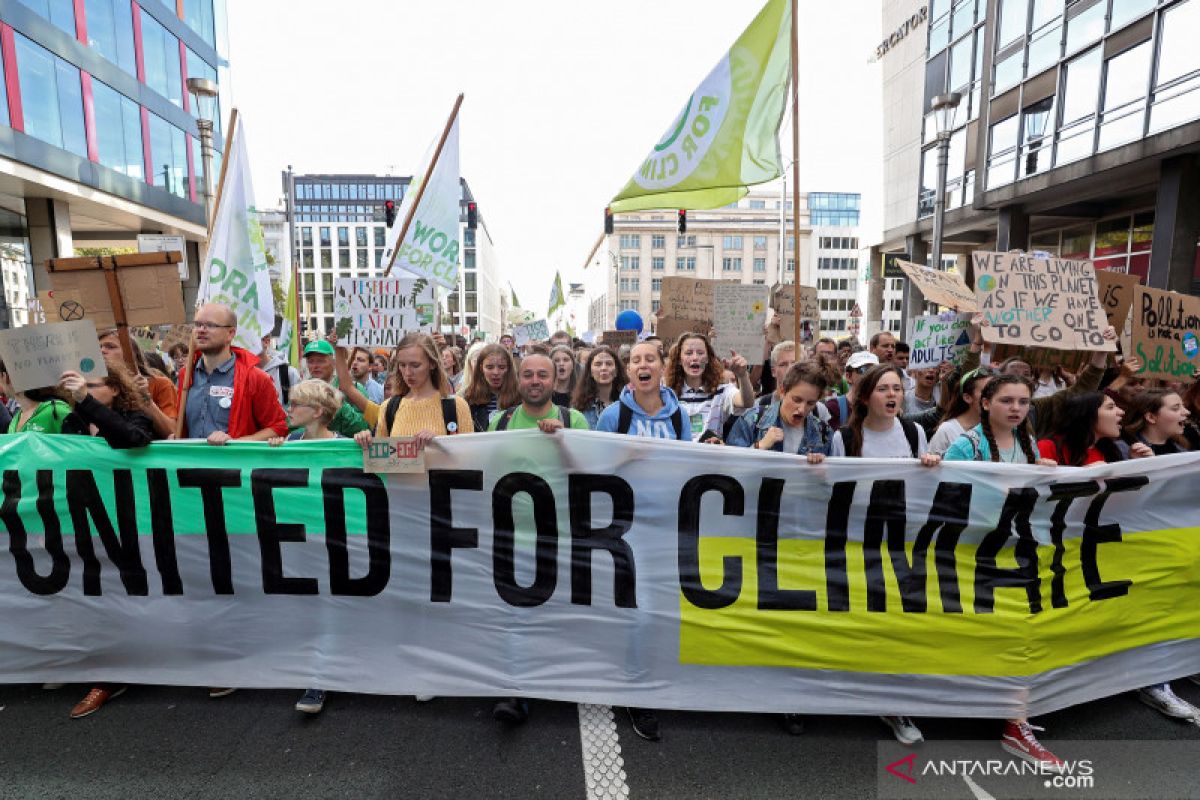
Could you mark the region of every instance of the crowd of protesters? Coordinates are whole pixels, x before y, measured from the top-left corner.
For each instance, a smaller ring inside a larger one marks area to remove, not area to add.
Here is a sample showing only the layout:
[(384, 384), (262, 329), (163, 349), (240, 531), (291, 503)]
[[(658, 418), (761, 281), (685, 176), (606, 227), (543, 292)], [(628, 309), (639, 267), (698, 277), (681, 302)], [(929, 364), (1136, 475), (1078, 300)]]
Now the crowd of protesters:
[[(237, 318), (223, 305), (204, 305), (195, 314), (191, 364), (186, 345), (165, 352), (133, 346), (133, 364), (127, 364), (115, 331), (99, 334), (109, 376), (94, 380), (66, 371), (57, 385), (16, 392), (0, 362), (0, 423), (9, 433), (74, 434), (102, 437), (112, 448), (135, 448), (173, 437), (181, 413), (183, 436), (218, 446), (234, 441), (262, 441), (278, 447), (292, 441), (352, 438), (365, 447), (373, 437), (414, 437), (421, 448), (440, 436), (537, 428), (550, 435), (565, 428), (773, 451), (817, 463), (828, 457), (906, 458), (933, 469), (944, 459), (1070, 467), (1200, 450), (1200, 384), (1150, 383), (1140, 377), (1137, 360), (1095, 352), (1077, 372), (1013, 358), (993, 363), (977, 323), (969, 328), (970, 344), (959, 360), (924, 369), (908, 369), (910, 348), (889, 332), (875, 333), (866, 349), (850, 339), (800, 343), (782, 339), (778, 328), (764, 330), (763, 364), (751, 367), (740, 353), (717, 353), (707, 330), (686, 333), (669, 343), (649, 335), (632, 345), (586, 344), (563, 332), (518, 348), (510, 335), (489, 344), (411, 332), (389, 351), (339, 347), (335, 336), (306, 343), (300, 364), (292, 364), (264, 338), (257, 354), (234, 346)], [(1007, 720), (1000, 742), (1005, 749), (1030, 761), (1056, 765), (1058, 759), (1039, 743), (1028, 719)], [(1200, 712), (1162, 684), (1139, 690), (1138, 697), (1170, 718), (1198, 719)], [(70, 711), (73, 718), (88, 716), (125, 688), (98, 684)], [(923, 738), (914, 720), (880, 711), (899, 742), (912, 745)], [(627, 708), (635, 732), (651, 741), (660, 738), (659, 722), (652, 710)], [(518, 725), (530, 715), (526, 699), (508, 697), (494, 707), (496, 719)], [(325, 692), (310, 687), (295, 707), (310, 714), (323, 710)], [(801, 733), (803, 718), (790, 713), (782, 718), (789, 733)], [(224, 697), (235, 689), (214, 687), (209, 696)]]

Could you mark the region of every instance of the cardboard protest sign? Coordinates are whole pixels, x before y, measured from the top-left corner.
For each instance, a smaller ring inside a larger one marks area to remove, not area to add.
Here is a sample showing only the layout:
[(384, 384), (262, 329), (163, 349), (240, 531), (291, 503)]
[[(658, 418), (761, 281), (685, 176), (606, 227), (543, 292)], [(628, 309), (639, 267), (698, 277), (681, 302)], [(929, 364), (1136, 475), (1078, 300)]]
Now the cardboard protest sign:
[(363, 471), (368, 472), (389, 474), (424, 473), (426, 469), (423, 449), (418, 447), (414, 437), (374, 438), (363, 452)]
[(1132, 309), (1132, 355), (1142, 362), (1141, 376), (1171, 380), (1187, 380), (1197, 376), (1200, 353), (1200, 297), (1135, 286)]
[(162, 326), (161, 330), (161, 347), (164, 352), (169, 352), (171, 348), (178, 344), (182, 344), (185, 348), (189, 345), (192, 332), (192, 326), (187, 324), (181, 325)]
[[(795, 322), (795, 301), (793, 284), (776, 284), (772, 291), (771, 304), (775, 317), (768, 334), (768, 340), (774, 343), (784, 340), (789, 340), (794, 336)], [(814, 338), (814, 334), (820, 323), (820, 311), (818, 293), (816, 288), (801, 285), (800, 289), (801, 295), (801, 309), (800, 313), (802, 343), (810, 342)]]
[(665, 317), (658, 319), (655, 328), (656, 335), (661, 338), (668, 349), (677, 338), (686, 333), (701, 333), (708, 335), (712, 327), (711, 321), (681, 319)]
[(769, 290), (766, 286), (738, 284), (718, 284), (713, 290), (715, 310), (713, 347), (721, 357), (728, 357), (730, 351), (734, 351), (745, 357), (750, 365), (761, 364), (765, 326), (769, 301)]
[(339, 344), (351, 347), (394, 347), (406, 333), (426, 329), (433, 325), (436, 308), (431, 284), (425, 279), (375, 278), (338, 278), (335, 283), (334, 310), (335, 329), (339, 338)]
[(707, 335), (712, 327), (715, 314), (713, 288), (717, 285), (736, 285), (739, 281), (699, 279), (680, 276), (663, 277), (660, 299), (660, 316), (656, 328), (658, 334), (668, 344), (684, 332), (699, 332)]
[(945, 361), (958, 362), (970, 344), (969, 329), (971, 314), (948, 313), (939, 315), (926, 315), (910, 319), (906, 340), (911, 345), (909, 369), (921, 369), (938, 366)]
[(107, 270), (99, 268), (102, 261), (111, 258), (117, 265), (116, 274), (127, 324), (131, 326), (147, 326), (163, 324), (182, 323), (186, 321), (178, 270), (179, 254), (175, 252), (131, 254), (100, 258), (56, 259), (48, 264), (53, 297), (59, 301), (46, 310), (46, 319), (52, 321), (71, 321), (87, 318), (99, 329), (114, 327), (116, 323), (106, 277)]
[(549, 339), (549, 332), (547, 320), (538, 320), (522, 325), (518, 325), (513, 328), (513, 332), (514, 340), (517, 346), (523, 346), (533, 341), (543, 341)]
[(949, 307), (961, 312), (973, 312), (978, 310), (976, 297), (958, 274), (929, 268), (918, 264), (900, 260), (896, 262), (907, 277), (914, 282), (926, 300), (935, 304)]
[(636, 331), (630, 330), (609, 330), (602, 333), (602, 343), (607, 346), (617, 348), (624, 344), (632, 345), (636, 343), (637, 339), (637, 335)]
[(16, 391), (55, 386), (64, 371), (76, 371), (88, 378), (106, 377), (108, 373), (105, 362), (99, 348), (96, 327), (89, 319), (68, 322), (52, 323), (0, 330), (0, 356)]
[(1107, 315), (1108, 321), (1118, 332), (1123, 331), (1131, 309), (1134, 297), (1134, 288), (1142, 282), (1140, 276), (1103, 269), (1097, 269), (1096, 274), (1098, 282), (1101, 305)]
[(1116, 343), (1103, 339), (1102, 330), (1108, 323), (1098, 298), (1098, 282), (1091, 262), (1054, 258), (1037, 258), (1018, 253), (976, 252), (972, 255), (975, 273), (977, 303), (987, 323), (982, 330), (985, 341), (993, 343), (1022, 345), (1063, 350), (1115, 351)]

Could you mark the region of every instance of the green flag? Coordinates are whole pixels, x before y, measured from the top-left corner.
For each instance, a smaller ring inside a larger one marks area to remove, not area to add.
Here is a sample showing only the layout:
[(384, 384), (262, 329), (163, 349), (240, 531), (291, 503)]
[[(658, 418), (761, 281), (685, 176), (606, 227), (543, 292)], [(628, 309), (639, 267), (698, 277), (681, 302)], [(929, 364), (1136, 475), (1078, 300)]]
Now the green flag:
[(791, 0), (770, 0), (686, 102), (683, 109), (625, 187), (609, 204), (612, 212), (628, 212), (647, 209), (705, 209), (725, 206), (746, 195), (749, 186), (769, 181), (782, 175), (782, 162), (777, 138), (786, 100), (790, 60)]
[(554, 314), (555, 311), (565, 306), (565, 296), (562, 288), (561, 277), (560, 273), (556, 271), (556, 276), (550, 294), (549, 308), (547, 314), (548, 317)]
[(511, 307), (516, 308), (521, 308), (520, 304), (514, 289), (510, 285), (511, 299)]

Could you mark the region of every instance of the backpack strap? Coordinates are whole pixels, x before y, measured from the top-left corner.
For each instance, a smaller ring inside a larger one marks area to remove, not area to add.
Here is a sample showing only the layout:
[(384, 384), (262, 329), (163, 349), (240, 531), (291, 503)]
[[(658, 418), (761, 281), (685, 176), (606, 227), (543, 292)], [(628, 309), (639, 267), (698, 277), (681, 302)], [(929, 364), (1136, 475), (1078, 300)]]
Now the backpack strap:
[(632, 409), (618, 400), (619, 410), (617, 429), (616, 432), (619, 434), (628, 434), (632, 424)]
[[(848, 456), (852, 449), (857, 449), (853, 446), (857, 440), (854, 429), (848, 425), (844, 425), (837, 430), (841, 436), (843, 443), (843, 449)], [(859, 454), (861, 455), (861, 450)]]
[(982, 460), (982, 448), (979, 435), (973, 427), (963, 434), (971, 444), (972, 448), (972, 461), (978, 461)]
[[(849, 413), (848, 400), (846, 395), (836, 395), (837, 404), (839, 412), (839, 425), (846, 425), (849, 421)], [(845, 440), (844, 435), (842, 440)]]
[(497, 423), (495, 430), (498, 432), (507, 430), (508, 427), (518, 407), (515, 406), (502, 411)]
[(385, 432), (386, 437), (390, 437), (391, 433), (398, 410), (402, 400), (401, 396), (394, 396), (389, 398), (384, 408)]
[(564, 428), (571, 428), (571, 413), (569, 408), (562, 406), (556, 406), (559, 416), (559, 418)]
[(919, 437), (916, 424), (907, 418), (900, 417), (899, 420), (908, 443), (913, 458), (918, 458), (919, 442)]
[(690, 435), (685, 439), (684, 432), (684, 425), (682, 408), (677, 406), (676, 410), (672, 414), (671, 421), (675, 431), (676, 440), (690, 440)]
[(444, 425), (446, 431), (448, 435), (455, 435), (459, 430), (457, 412), (456, 400), (454, 396), (449, 396), (441, 398), (441, 406)]
[(286, 362), (278, 366), (279, 374), (279, 378), (282, 400), (282, 404), (285, 408), (289, 402), (291, 384), (290, 377), (290, 364)]

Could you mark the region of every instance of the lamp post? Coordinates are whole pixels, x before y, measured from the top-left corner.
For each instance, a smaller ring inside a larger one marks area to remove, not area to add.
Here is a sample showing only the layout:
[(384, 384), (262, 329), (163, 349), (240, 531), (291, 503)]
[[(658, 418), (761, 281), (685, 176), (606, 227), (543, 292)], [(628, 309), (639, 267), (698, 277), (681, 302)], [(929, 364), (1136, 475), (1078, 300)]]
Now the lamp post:
[(942, 270), (943, 231), (949, 148), (956, 110), (961, 100), (961, 94), (956, 92), (935, 96), (931, 103), (936, 129), (936, 138), (938, 151), (937, 166), (937, 181), (932, 240), (932, 269)]
[(188, 91), (196, 97), (197, 105), (197, 126), (200, 134), (202, 163), (204, 174), (204, 187), (206, 210), (206, 219), (211, 232), (214, 197), (211, 172), (213, 149), (214, 114), (218, 88), (217, 84), (209, 79), (194, 77), (187, 80)]

